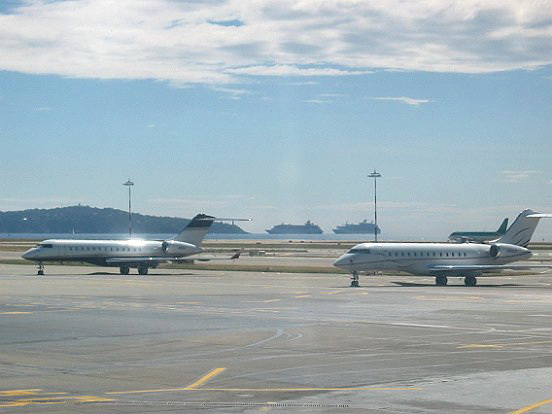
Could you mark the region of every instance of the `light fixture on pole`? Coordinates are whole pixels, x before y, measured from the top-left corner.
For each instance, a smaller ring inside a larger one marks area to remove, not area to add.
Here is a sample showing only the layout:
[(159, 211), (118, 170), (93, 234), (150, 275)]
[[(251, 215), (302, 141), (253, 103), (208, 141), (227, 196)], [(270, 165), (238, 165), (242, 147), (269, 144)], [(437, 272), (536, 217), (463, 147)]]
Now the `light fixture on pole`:
[(131, 188), (134, 184), (130, 179), (125, 183), (123, 183), (124, 186), (128, 186), (128, 212), (129, 210), (128, 217), (129, 235), (129, 239), (130, 239), (132, 234), (131, 219)]
[(370, 178), (374, 178), (374, 219), (375, 223), (374, 232), (375, 242), (377, 242), (378, 225), (377, 224), (377, 186), (376, 181), (377, 183), (377, 178), (381, 178), (381, 174), (377, 172), (375, 168), (374, 167), (374, 171), (367, 176)]

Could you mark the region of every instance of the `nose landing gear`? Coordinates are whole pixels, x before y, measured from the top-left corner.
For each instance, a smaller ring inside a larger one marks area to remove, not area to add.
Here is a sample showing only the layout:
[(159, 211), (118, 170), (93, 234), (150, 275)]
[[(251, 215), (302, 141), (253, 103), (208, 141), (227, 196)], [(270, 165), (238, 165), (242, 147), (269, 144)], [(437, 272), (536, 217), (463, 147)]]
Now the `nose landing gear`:
[(42, 262), (39, 262), (37, 266), (38, 270), (37, 271), (37, 275), (39, 276), (43, 276), (44, 274), (44, 266)]
[(350, 287), (359, 287), (359, 277), (358, 272), (354, 271), (353, 270), (351, 278), (351, 282)]

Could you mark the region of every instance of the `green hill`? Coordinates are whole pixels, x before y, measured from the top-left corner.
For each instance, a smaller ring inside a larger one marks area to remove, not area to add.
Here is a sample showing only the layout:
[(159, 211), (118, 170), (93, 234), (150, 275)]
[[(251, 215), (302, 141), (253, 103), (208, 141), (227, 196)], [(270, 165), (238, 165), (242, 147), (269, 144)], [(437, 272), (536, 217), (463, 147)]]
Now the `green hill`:
[[(97, 208), (81, 205), (48, 209), (32, 209), (20, 211), (14, 211), (0, 212), (0, 233), (128, 233), (128, 212), (110, 208)], [(176, 234), (188, 224), (191, 219), (152, 216), (132, 213), (132, 233), (158, 233)], [(219, 222), (214, 222), (209, 233), (228, 234), (247, 234), (239, 226)]]

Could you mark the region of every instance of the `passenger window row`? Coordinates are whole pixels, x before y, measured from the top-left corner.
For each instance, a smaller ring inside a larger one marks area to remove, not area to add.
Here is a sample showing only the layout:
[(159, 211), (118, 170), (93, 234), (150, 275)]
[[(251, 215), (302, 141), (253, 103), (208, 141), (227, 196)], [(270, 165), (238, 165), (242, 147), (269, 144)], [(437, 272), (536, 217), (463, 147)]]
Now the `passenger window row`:
[(103, 251), (107, 252), (108, 251), (125, 251), (129, 252), (132, 251), (137, 252), (141, 252), (142, 250), (143, 249), (139, 247), (137, 248), (120, 247), (122, 248), (116, 247), (101, 247), (91, 246), (93, 247), (87, 246), (69, 246), (69, 251)]
[(397, 256), (406, 257), (461, 257), (467, 257), (467, 253), (465, 252), (451, 252), (413, 252), (393, 252), (388, 252), (388, 256), (392, 256), (399, 257)]

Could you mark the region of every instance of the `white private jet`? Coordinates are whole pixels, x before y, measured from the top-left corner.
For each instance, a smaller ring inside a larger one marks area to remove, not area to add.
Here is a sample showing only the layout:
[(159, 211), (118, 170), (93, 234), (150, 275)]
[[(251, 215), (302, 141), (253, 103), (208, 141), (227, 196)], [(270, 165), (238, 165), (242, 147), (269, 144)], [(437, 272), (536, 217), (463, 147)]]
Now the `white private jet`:
[(552, 265), (510, 264), (517, 261), (530, 259), (532, 253), (527, 247), (537, 225), (541, 218), (552, 218), (552, 214), (540, 214), (528, 209), (520, 213), (514, 222), (502, 237), (484, 244), (478, 243), (455, 244), (451, 243), (363, 243), (355, 246), (335, 261), (334, 266), (350, 271), (352, 275), (351, 287), (359, 287), (359, 272), (388, 271), (401, 271), (415, 275), (426, 276), (430, 275), (435, 276), (435, 285), (446, 286), (448, 276), (454, 276), (463, 277), (466, 286), (475, 286), (477, 282), (477, 277), (487, 273), (509, 270), (552, 269)]
[[(44, 267), (43, 262), (51, 261), (66, 262), (86, 262), (94, 265), (120, 267), (120, 274), (128, 274), (130, 268), (137, 268), (139, 275), (146, 275), (149, 268), (155, 268), (159, 263), (171, 261), (175, 262), (182, 261), (186, 257), (202, 253), (201, 243), (208, 232), (215, 218), (204, 214), (198, 214), (190, 222), (178, 235), (171, 239), (165, 240), (141, 240), (137, 239), (121, 240), (97, 240), (52, 239), (43, 241), (23, 254), (24, 259), (38, 262), (38, 275), (44, 275)], [(236, 259), (240, 256), (238, 252), (229, 259)], [(213, 259), (199, 259), (204, 261)]]

